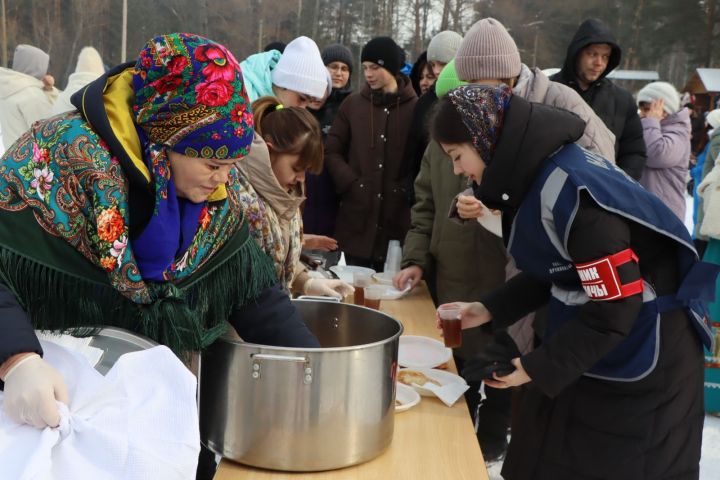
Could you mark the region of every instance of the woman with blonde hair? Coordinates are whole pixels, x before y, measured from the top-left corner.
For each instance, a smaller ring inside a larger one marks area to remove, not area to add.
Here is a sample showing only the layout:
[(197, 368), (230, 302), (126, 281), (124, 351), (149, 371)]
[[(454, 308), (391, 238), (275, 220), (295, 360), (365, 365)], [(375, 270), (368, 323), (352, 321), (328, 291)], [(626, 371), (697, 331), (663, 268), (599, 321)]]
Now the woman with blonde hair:
[(299, 260), (303, 237), (302, 218), (299, 207), (305, 199), (304, 190), (305, 173), (309, 171), (315, 173), (322, 171), (323, 155), (322, 138), (318, 122), (307, 109), (296, 107), (284, 107), (275, 97), (262, 97), (251, 104), (255, 118), (255, 135), (249, 156), (239, 165), (242, 190), (240, 200), (244, 207), (252, 235), (260, 246), (274, 261), (276, 272), (281, 282), (289, 292), (313, 295), (341, 297), (354, 291), (351, 286), (338, 280), (324, 279), (311, 279)]

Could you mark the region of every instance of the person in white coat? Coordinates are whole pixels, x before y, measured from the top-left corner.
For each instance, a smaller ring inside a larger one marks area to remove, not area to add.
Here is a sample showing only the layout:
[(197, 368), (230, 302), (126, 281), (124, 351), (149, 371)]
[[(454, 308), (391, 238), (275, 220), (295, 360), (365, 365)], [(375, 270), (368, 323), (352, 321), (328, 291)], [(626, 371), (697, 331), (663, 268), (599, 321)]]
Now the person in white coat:
[(21, 44), (16, 47), (13, 58), (12, 68), (0, 68), (0, 123), (4, 147), (8, 149), (23, 133), (29, 129), (33, 122), (49, 117), (52, 113), (52, 107), (56, 100), (59, 92), (54, 87), (54, 80), (47, 73), (49, 62), (49, 56), (39, 48), (29, 45)]
[(57, 100), (51, 109), (53, 115), (75, 110), (77, 109), (71, 104), (70, 99), (72, 95), (86, 85), (95, 80), (105, 73), (105, 70), (101, 56), (97, 50), (91, 46), (87, 46), (80, 51), (74, 73), (69, 75), (67, 86), (58, 96)]

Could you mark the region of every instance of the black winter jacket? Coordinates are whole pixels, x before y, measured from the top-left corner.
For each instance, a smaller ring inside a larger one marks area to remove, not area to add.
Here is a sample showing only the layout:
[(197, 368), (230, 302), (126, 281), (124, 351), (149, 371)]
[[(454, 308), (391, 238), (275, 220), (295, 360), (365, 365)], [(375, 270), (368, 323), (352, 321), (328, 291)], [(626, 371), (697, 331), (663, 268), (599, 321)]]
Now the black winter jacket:
[(419, 98), (415, 106), (405, 149), (402, 171), (407, 177), (409, 182), (408, 189), (408, 198), (410, 206), (415, 204), (414, 184), (415, 180), (419, 173), (422, 159), (429, 142), (429, 131), (428, 124), (430, 113), (437, 99), (435, 88), (432, 88)]
[[(616, 137), (616, 164), (635, 179), (639, 180), (646, 162), (646, 149), (643, 137), (643, 129), (637, 111), (637, 107), (631, 93), (606, 78), (621, 62), (621, 50), (609, 29), (600, 20), (590, 19), (581, 24), (568, 47), (565, 61), (562, 70), (549, 78), (554, 81), (564, 84), (576, 90), (580, 95), (594, 110)], [(578, 55), (588, 44), (610, 44), (612, 51), (606, 70), (587, 90), (583, 90), (577, 81), (576, 66)]]
[[(697, 478), (703, 422), (702, 391), (703, 382), (702, 349), (690, 321), (681, 309), (662, 314), (660, 337), (661, 348), (655, 369), (641, 381), (617, 382), (595, 379), (581, 375), (629, 334), (641, 305), (640, 295), (635, 296), (608, 302), (590, 301), (582, 306), (578, 316), (532, 352), (521, 357), (521, 363), (532, 380), (526, 387), (518, 417), (513, 419), (513, 436), (502, 471), (503, 478), (510, 480), (550, 479), (567, 480), (611, 478), (624, 480)], [(513, 217), (547, 157), (564, 144), (572, 142), (582, 134), (582, 121), (568, 112), (513, 97), (506, 113), (502, 132), (493, 157), (483, 175), (482, 184), (475, 189), (476, 196), (488, 206), (503, 209), (503, 232), (509, 232)], [(630, 247), (640, 257), (640, 264), (622, 265), (620, 274), (624, 284), (642, 276), (660, 296), (676, 291), (679, 282), (674, 242), (649, 229), (601, 208), (587, 195), (583, 195), (568, 237), (568, 251), (575, 263), (596, 259)], [(500, 328), (548, 302), (551, 284), (522, 273), (482, 300)]]
[[(330, 236), (334, 236), (336, 218), (339, 200), (330, 174), (327, 166), (324, 161), (323, 171), (319, 174), (308, 173), (305, 180), (306, 198), (303, 209), (303, 228), (305, 233)], [(322, 132), (323, 140), (325, 140), (340, 106), (346, 97), (353, 92), (349, 82), (345, 89), (333, 89), (330, 95), (321, 108), (317, 110), (310, 110), (318, 121)]]

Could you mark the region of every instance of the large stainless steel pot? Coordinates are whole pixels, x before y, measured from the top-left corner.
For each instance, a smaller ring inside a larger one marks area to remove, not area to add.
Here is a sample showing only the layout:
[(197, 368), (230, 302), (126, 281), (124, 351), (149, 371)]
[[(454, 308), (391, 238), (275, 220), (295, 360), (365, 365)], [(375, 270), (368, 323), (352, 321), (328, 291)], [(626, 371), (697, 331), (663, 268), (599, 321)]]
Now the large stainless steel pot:
[(377, 456), (391, 443), (394, 423), (395, 371), (397, 366), (398, 340), (404, 328), (396, 319), (377, 311), (353, 305), (322, 301), (294, 300), (310, 330), (318, 337), (323, 349), (296, 349), (261, 346), (224, 338), (216, 342), (202, 354), (200, 370), (200, 419), (201, 439), (210, 449), (226, 458), (257, 467), (290, 471), (319, 471), (339, 468), (364, 462)]
[(100, 361), (95, 365), (95, 369), (104, 375), (108, 372), (119, 358), (123, 354), (152, 348), (158, 345), (158, 343), (146, 337), (124, 329), (113, 327), (105, 327), (91, 338), (90, 346), (102, 349), (104, 353)]

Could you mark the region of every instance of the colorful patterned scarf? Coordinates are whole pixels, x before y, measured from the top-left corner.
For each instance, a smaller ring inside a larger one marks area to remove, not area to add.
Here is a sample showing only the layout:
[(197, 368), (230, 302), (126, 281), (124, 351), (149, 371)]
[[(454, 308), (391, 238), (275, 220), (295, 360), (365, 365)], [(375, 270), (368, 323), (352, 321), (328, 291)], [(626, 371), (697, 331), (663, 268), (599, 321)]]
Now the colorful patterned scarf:
[[(201, 215), (206, 215), (208, 202), (196, 203), (177, 197), (167, 154), (168, 148), (183, 155), (211, 159), (225, 159), (240, 158), (246, 155), (253, 136), (252, 117), (243, 85), (239, 64), (225, 47), (198, 36), (186, 34), (174, 34), (153, 38), (140, 53), (132, 80), (136, 98), (132, 107), (137, 130), (143, 149), (143, 159), (152, 173), (156, 199), (154, 214), (141, 234), (131, 242), (142, 278), (160, 281), (174, 278), (178, 265), (174, 260), (186, 261), (189, 247), (195, 236)], [(211, 195), (211, 199), (223, 199), (225, 195), (224, 186)]]
[[(166, 151), (166, 146), (187, 155), (211, 158), (239, 158), (246, 154), (253, 137), (252, 118), (237, 62), (224, 47), (199, 36), (178, 33), (153, 38), (142, 52), (136, 68), (109, 78), (103, 96), (109, 116), (113, 110), (105, 98), (125, 89), (130, 97), (135, 90), (133, 106), (120, 102), (114, 110), (132, 109), (133, 117), (124, 112), (129, 124), (135, 119), (139, 135), (145, 139), (143, 147), (145, 166), (140, 159), (131, 167), (121, 165), (104, 141), (77, 112), (46, 120), (27, 133), (5, 155), (0, 163), (0, 211), (15, 212), (31, 211), (35, 220), (50, 236), (62, 238), (92, 263), (105, 271), (113, 288), (135, 303), (150, 304), (163, 295), (150, 289), (147, 280), (179, 281), (188, 277), (220, 250), (242, 225), (242, 208), (238, 202), (237, 170), (232, 169), (228, 183), (212, 194), (208, 202), (196, 204), (178, 199), (175, 194)], [(126, 168), (135, 168), (156, 193), (155, 211), (147, 227), (131, 243), (129, 230), (128, 175)], [(10, 231), (4, 246), (19, 251), (27, 249), (32, 259), (44, 253), (16, 242)], [(21, 215), (11, 215), (5, 224), (16, 222)], [(49, 257), (43, 264), (61, 262), (57, 257)]]
[(504, 114), (509, 104), (512, 93), (511, 88), (505, 85), (497, 87), (493, 86), (472, 84), (461, 86), (452, 90), (447, 94), (471, 135), (473, 144), (479, 153), (486, 166), (490, 164), (493, 158), (496, 145), (501, 133), (504, 119)]
[[(228, 182), (199, 206), (175, 197), (166, 151), (167, 147), (189, 156), (238, 159), (246, 153), (253, 136), (252, 119), (237, 63), (224, 48), (202, 37), (176, 33), (153, 39), (142, 54), (137, 68), (120, 66), (79, 92), (80, 110), (37, 122), (0, 159), (0, 280), (14, 293), (36, 329), (82, 328), (89, 333), (107, 325), (131, 329), (171, 347), (177, 353), (201, 349), (224, 333), (231, 311), (257, 297), (263, 289), (277, 282), (270, 259), (259, 250), (244, 224), (237, 170), (231, 169)], [(149, 225), (131, 240), (130, 205), (146, 206), (130, 202), (129, 192), (145, 190), (157, 194), (148, 196)], [(144, 272), (161, 272), (163, 281), (145, 277)], [(150, 252), (153, 247), (162, 251), (154, 258)], [(158, 234), (164, 227), (169, 239)]]

